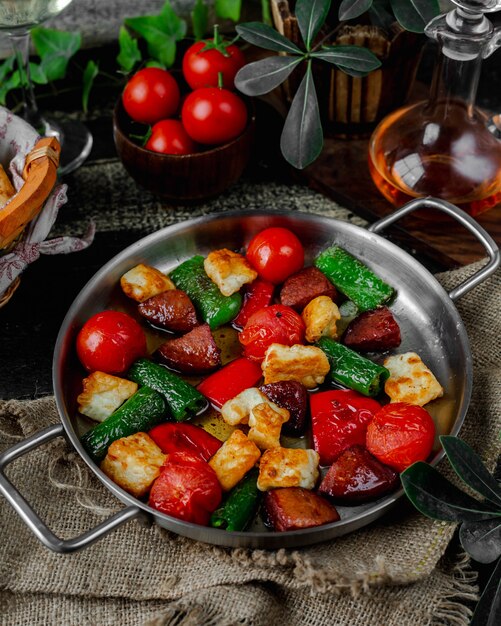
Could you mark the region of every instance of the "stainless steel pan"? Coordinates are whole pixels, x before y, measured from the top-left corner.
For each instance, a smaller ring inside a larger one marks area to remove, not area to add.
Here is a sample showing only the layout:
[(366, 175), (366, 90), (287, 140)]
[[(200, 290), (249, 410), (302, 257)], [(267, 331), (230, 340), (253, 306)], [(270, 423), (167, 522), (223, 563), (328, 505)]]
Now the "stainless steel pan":
[[(311, 529), (282, 533), (264, 531), (232, 532), (195, 525), (175, 519), (152, 509), (117, 486), (88, 457), (79, 440), (80, 429), (72, 386), (77, 370), (74, 346), (76, 333), (90, 316), (108, 306), (121, 275), (141, 261), (168, 271), (190, 256), (222, 247), (237, 249), (246, 245), (254, 234), (266, 227), (278, 225), (288, 227), (299, 236), (305, 247), (308, 261), (321, 250), (334, 241), (362, 260), (397, 289), (398, 294), (391, 306), (402, 328), (403, 343), (398, 351), (415, 350), (432, 369), (446, 390), (444, 397), (428, 406), (441, 433), (457, 434), (465, 417), (472, 389), (472, 360), (466, 330), (453, 302), (492, 274), (500, 263), (499, 250), (492, 238), (468, 215), (448, 203), (429, 198), (416, 200), (366, 229), (325, 217), (298, 213), (243, 212), (199, 218), (165, 228), (133, 244), (106, 264), (84, 287), (70, 308), (62, 324), (54, 351), (53, 368), (54, 391), (61, 423), (43, 430), (0, 455), (0, 490), (37, 537), (49, 548), (58, 552), (70, 552), (87, 546), (130, 519), (148, 517), (170, 531), (201, 541), (226, 546), (273, 548), (301, 546), (330, 539), (353, 531), (368, 524), (386, 512), (403, 495), (400, 491), (373, 503), (355, 507), (339, 507), (341, 518), (338, 522)], [(48, 529), (29, 504), (5, 476), (4, 469), (11, 461), (58, 436), (65, 437), (103, 484), (125, 504), (125, 508), (95, 528), (74, 539), (62, 540)], [(379, 235), (388, 226), (410, 212), (422, 207), (435, 208), (452, 216), (472, 232), (485, 247), (490, 262), (478, 272), (448, 294), (422, 265), (405, 252)], [(435, 464), (443, 455), (438, 451), (433, 460)]]

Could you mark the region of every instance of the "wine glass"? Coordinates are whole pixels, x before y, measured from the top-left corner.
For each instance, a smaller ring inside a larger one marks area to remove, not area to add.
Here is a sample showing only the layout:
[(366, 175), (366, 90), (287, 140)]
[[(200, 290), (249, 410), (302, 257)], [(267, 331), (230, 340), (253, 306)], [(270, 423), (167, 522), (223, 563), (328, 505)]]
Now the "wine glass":
[(59, 173), (66, 174), (76, 169), (82, 164), (89, 154), (93, 143), (92, 135), (83, 124), (77, 121), (69, 120), (56, 122), (42, 116), (38, 109), (33, 91), (33, 86), (30, 78), (29, 59), (30, 29), (60, 13), (70, 4), (72, 0), (0, 0), (0, 30), (6, 33), (10, 38), (16, 57), (21, 79), (21, 85), (23, 96), (23, 102), (21, 116), (42, 135), (49, 136), (55, 136), (61, 144), (61, 153)]

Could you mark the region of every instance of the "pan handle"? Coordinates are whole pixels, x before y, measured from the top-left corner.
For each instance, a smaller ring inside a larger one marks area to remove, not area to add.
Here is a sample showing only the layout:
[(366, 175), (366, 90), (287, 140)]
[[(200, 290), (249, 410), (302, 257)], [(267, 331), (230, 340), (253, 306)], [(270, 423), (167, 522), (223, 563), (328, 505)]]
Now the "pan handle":
[(68, 553), (76, 551), (88, 546), (127, 521), (143, 515), (142, 511), (139, 507), (129, 506), (118, 512), (94, 528), (77, 537), (66, 540), (60, 539), (49, 529), (15, 487), (5, 476), (4, 469), (10, 462), (59, 436), (63, 436), (65, 432), (61, 423), (42, 430), (3, 452), (0, 456), (0, 492), (8, 501), (38, 539), (48, 548), (58, 553)]
[(500, 252), (496, 243), (492, 238), (473, 218), (453, 204), (437, 198), (429, 197), (424, 197), (412, 200), (391, 214), (379, 220), (368, 227), (368, 231), (378, 234), (403, 217), (418, 209), (425, 208), (432, 208), (443, 212), (454, 218), (477, 238), (484, 247), (489, 257), (489, 262), (471, 277), (448, 293), (453, 302), (467, 293), (495, 272), (500, 263)]

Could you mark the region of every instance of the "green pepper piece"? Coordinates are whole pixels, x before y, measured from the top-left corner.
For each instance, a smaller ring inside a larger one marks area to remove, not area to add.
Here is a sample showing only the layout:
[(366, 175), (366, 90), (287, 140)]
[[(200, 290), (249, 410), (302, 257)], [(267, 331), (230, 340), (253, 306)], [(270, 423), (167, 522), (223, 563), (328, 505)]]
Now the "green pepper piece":
[(190, 417), (198, 414), (207, 408), (208, 404), (207, 400), (198, 390), (170, 371), (165, 367), (154, 363), (146, 359), (142, 358), (134, 362), (129, 370), (127, 378), (141, 385), (147, 386), (162, 394), (175, 421), (183, 421)]
[(224, 296), (216, 285), (207, 275), (204, 268), (204, 257), (198, 255), (184, 262), (171, 272), (170, 276), (176, 287), (186, 292), (205, 322), (207, 322), (212, 330), (217, 328), (233, 320), (240, 310), (242, 302), (242, 297), (239, 292), (229, 296)]
[(212, 515), (210, 521), (211, 526), (224, 529), (228, 531), (244, 531), (256, 513), (261, 494), (257, 487), (258, 472), (253, 470), (249, 475), (239, 482), (229, 494), (224, 502)]
[(327, 357), (331, 366), (330, 373), (331, 378), (345, 386), (358, 392), (366, 396), (375, 396), (379, 394), (384, 383), (390, 375), (390, 372), (384, 367), (364, 357), (347, 347), (327, 337), (319, 338), (319, 340), (316, 345), (323, 350)]
[(342, 248), (337, 245), (333, 245), (325, 250), (315, 259), (314, 264), (336, 287), (359, 307), (360, 311), (372, 310), (390, 299), (394, 293), (394, 289), (377, 276), (364, 264)]
[(120, 407), (106, 419), (89, 430), (80, 438), (85, 449), (96, 463), (102, 460), (106, 455), (109, 446), (116, 440), (129, 436), (138, 432), (147, 431), (164, 420), (167, 413), (167, 406), (162, 396), (154, 390), (148, 387), (142, 387)]

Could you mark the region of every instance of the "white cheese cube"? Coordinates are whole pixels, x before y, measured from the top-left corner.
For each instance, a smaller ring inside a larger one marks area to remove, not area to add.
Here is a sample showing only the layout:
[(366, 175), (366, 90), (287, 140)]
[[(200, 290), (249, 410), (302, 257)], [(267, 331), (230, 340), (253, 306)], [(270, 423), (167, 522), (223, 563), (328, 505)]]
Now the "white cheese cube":
[(134, 382), (123, 379), (100, 371), (95, 371), (83, 380), (83, 390), (77, 398), (79, 412), (96, 421), (102, 422), (107, 418), (129, 398), (137, 391), (138, 385)]
[(215, 472), (223, 490), (228, 491), (232, 489), (256, 463), (261, 454), (257, 446), (240, 430), (235, 430), (228, 439), (210, 460), (209, 464)]
[(385, 383), (385, 392), (390, 398), (392, 402), (405, 402), (416, 405), (422, 406), (437, 398), (442, 397), (443, 393), (443, 388), (429, 368), (424, 364), (419, 355), (413, 352), (408, 352), (403, 354), (391, 356), (385, 359), (384, 365), (390, 372), (390, 376)]
[(273, 448), (264, 452), (261, 458), (257, 486), (259, 490), (266, 491), (273, 488), (300, 487), (307, 489), (313, 489), (319, 475), (318, 467), (319, 461), (319, 455), (315, 450), (309, 449)]
[(270, 345), (265, 354), (262, 366), (265, 384), (289, 380), (301, 382), (307, 388), (312, 389), (322, 384), (330, 368), (329, 362), (323, 351), (319, 347), (296, 344), (291, 347), (275, 343)]
[(175, 289), (174, 283), (165, 275), (156, 268), (143, 264), (139, 264), (122, 276), (120, 280), (121, 287), (126, 295), (138, 302), (143, 302), (152, 297), (168, 290)]
[(328, 296), (318, 296), (307, 304), (302, 313), (302, 317), (306, 327), (305, 337), (308, 342), (313, 343), (317, 341), (323, 336), (329, 337), (335, 339), (337, 335), (336, 323), (341, 317), (338, 307)]
[(220, 249), (210, 253), (204, 261), (204, 268), (206, 273), (217, 286), (223, 295), (229, 296), (239, 291), (243, 285), (254, 281), (257, 277), (257, 273), (243, 256), (228, 249)]
[(279, 413), (271, 408), (267, 402), (256, 406), (252, 409), (248, 421), (250, 429), (248, 434), (248, 438), (255, 443), (262, 450), (278, 447), (280, 446), (280, 436), (282, 424), (289, 419), (289, 413), (286, 409), (286, 415)]
[(225, 422), (230, 425), (247, 424), (251, 410), (256, 406), (264, 403), (269, 405), (274, 411), (285, 417), (289, 415), (287, 410), (279, 407), (257, 388), (253, 387), (245, 390), (224, 404), (221, 409), (221, 414)]

